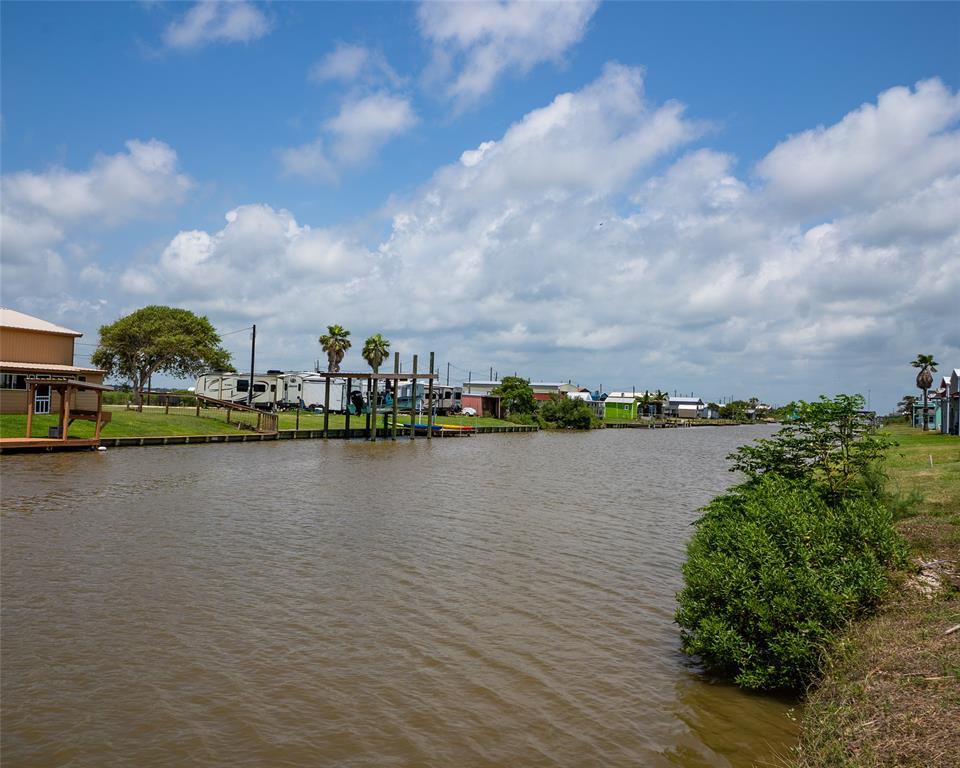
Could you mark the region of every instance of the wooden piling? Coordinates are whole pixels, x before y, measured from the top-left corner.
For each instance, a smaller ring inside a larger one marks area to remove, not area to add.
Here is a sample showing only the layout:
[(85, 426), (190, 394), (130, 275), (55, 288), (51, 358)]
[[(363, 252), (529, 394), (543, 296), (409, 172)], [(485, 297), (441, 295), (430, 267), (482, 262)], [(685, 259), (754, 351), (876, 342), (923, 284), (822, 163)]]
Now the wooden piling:
[[(399, 379), (395, 377), (393, 388), (393, 399), (392, 416), (393, 422), (391, 438), (396, 441), (397, 432), (398, 410), (398, 401)], [(399, 375), (400, 369), (400, 356), (399, 352), (395, 352), (394, 357), (394, 373)]]
[(410, 416), (411, 422), (410, 437), (412, 441), (415, 437), (417, 388), (417, 374), (418, 356), (414, 353), (412, 367), (412, 378)]
[(432, 428), (434, 421), (434, 381), (432, 375), (434, 373), (435, 357), (435, 353), (431, 351), (429, 357), (429, 372), (432, 376), (428, 381), (428, 421), (427, 438), (432, 440), (433, 432)]
[(377, 435), (377, 379), (376, 377), (377, 370), (375, 370), (374, 375), (370, 380), (368, 391), (371, 392), (368, 418), (368, 422), (370, 430), (370, 434), (369, 439), (375, 443)]
[(324, 406), (323, 437), (327, 439), (329, 430), (329, 413), (330, 391), (330, 386), (331, 380), (328, 375), (325, 379)]
[(350, 423), (350, 406), (352, 403), (351, 397), (352, 391), (352, 379), (348, 377), (346, 381), (347, 387), (347, 404), (344, 410), (345, 414), (345, 428), (349, 435)]

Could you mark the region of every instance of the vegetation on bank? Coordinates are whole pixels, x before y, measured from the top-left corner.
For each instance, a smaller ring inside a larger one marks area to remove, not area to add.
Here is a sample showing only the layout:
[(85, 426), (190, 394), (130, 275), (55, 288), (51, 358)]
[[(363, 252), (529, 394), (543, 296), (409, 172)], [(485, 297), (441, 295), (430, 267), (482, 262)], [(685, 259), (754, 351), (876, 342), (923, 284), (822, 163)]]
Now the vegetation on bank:
[(864, 768), (881, 766), (903, 768), (954, 768), (960, 751), (960, 630), (948, 631), (960, 624), (960, 438), (895, 424), (885, 429), (898, 443), (887, 452), (887, 494), (893, 498), (913, 498), (915, 503), (895, 525), (910, 546), (909, 568), (876, 616), (853, 624), (830, 649), (823, 678), (808, 694), (801, 722), (801, 737), (795, 764), (799, 768)]
[[(167, 414), (163, 406), (145, 406), (142, 412), (114, 406), (106, 408), (111, 412), (111, 421), (104, 426), (100, 434), (105, 437), (173, 436), (220, 434), (232, 434), (243, 429), (235, 423), (226, 423), (224, 410), (201, 408), (199, 418), (191, 407), (179, 408), (172, 406)], [(513, 426), (513, 422), (487, 417), (452, 416), (448, 417), (435, 417), (435, 424), (478, 426)], [(0, 417), (0, 437), (24, 437), (26, 428), (26, 414), (5, 414)], [(47, 437), (49, 428), (58, 426), (58, 414), (34, 415), (31, 433), (33, 437)], [(299, 418), (299, 428), (306, 430), (323, 429), (324, 415), (302, 411)], [(94, 435), (94, 423), (78, 419), (70, 428), (70, 436), (76, 438), (88, 438)], [(279, 415), (279, 429), (294, 429), (297, 425), (297, 411), (283, 411)], [(345, 415), (329, 414), (329, 429), (343, 429), (346, 425)], [(351, 429), (365, 428), (366, 416), (352, 416), (350, 421)], [(401, 413), (399, 423), (409, 423), (409, 414)], [(381, 414), (379, 425), (383, 423)]]
[(849, 622), (874, 610), (889, 587), (888, 572), (905, 564), (906, 546), (896, 532), (879, 462), (890, 441), (861, 418), (862, 397), (841, 395), (835, 398), (797, 404), (794, 421), (771, 438), (757, 441), (732, 453), (733, 469), (745, 473), (747, 480), (711, 502), (698, 522), (683, 570), (685, 586), (678, 596), (677, 622), (681, 626), (684, 651), (699, 658), (709, 670), (732, 677), (746, 688), (802, 691), (822, 671), (828, 646)]

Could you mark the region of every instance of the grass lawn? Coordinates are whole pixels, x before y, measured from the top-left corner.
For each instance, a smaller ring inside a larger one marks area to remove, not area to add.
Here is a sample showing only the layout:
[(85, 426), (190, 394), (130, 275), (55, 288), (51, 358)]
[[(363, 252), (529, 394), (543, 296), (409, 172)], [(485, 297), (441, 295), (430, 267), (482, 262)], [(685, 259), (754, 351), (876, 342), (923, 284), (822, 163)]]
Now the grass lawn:
[[(917, 430), (904, 424), (886, 428), (899, 444), (888, 452), (888, 489), (895, 493), (919, 492), (923, 497), (911, 514), (896, 525), (912, 547), (912, 567), (877, 615), (853, 625), (833, 650), (826, 677), (810, 695), (804, 708), (798, 766), (805, 768), (861, 768), (883, 766), (902, 768), (955, 768), (960, 754), (960, 630), (947, 635), (947, 630), (960, 623), (960, 438)], [(924, 589), (925, 577), (931, 579), (930, 586)]]
[[(162, 407), (146, 407), (142, 413), (119, 406), (105, 408), (112, 413), (112, 421), (104, 426), (101, 432), (102, 437), (178, 436), (183, 435), (230, 434), (239, 431), (235, 424), (226, 424), (223, 410), (201, 409), (201, 417), (196, 417), (192, 408), (180, 409), (179, 413), (165, 413)], [(0, 416), (0, 437), (21, 437), (25, 435), (26, 415), (5, 414)], [(495, 418), (455, 417), (436, 417), (436, 424), (462, 424), (474, 426), (514, 426), (509, 422)], [(33, 417), (32, 432), (33, 437), (47, 437), (49, 427), (58, 425), (58, 415), (52, 414)], [(70, 426), (70, 437), (75, 438), (93, 437), (94, 422), (78, 420)], [(323, 414), (300, 412), (300, 429), (323, 429)], [(296, 412), (284, 412), (279, 415), (279, 429), (294, 429), (296, 425)], [(331, 429), (345, 428), (345, 416), (331, 413), (329, 423)], [(351, 418), (351, 429), (365, 428), (366, 416), (355, 417)], [(410, 417), (400, 414), (400, 423), (408, 423)], [(417, 423), (426, 423), (426, 417), (422, 417)]]
[[(101, 437), (202, 435), (209, 434), (232, 434), (238, 431), (237, 427), (216, 419), (186, 415), (164, 414), (162, 410), (140, 412), (121, 409), (112, 411), (112, 420), (101, 429)], [(0, 418), (0, 437), (24, 437), (26, 428), (26, 415), (16, 414), (2, 414)], [(34, 415), (31, 437), (47, 437), (49, 427), (59, 425), (58, 415)], [(69, 433), (71, 438), (93, 437), (96, 428), (92, 421), (78, 420), (71, 425)]]

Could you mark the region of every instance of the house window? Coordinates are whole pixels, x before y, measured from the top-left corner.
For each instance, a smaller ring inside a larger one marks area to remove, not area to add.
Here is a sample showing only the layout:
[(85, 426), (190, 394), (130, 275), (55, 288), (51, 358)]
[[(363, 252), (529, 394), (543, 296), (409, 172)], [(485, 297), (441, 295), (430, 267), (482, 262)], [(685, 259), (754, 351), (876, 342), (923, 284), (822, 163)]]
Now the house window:
[(5, 373), (0, 375), (0, 389), (26, 389), (25, 376), (23, 375), (9, 374)]

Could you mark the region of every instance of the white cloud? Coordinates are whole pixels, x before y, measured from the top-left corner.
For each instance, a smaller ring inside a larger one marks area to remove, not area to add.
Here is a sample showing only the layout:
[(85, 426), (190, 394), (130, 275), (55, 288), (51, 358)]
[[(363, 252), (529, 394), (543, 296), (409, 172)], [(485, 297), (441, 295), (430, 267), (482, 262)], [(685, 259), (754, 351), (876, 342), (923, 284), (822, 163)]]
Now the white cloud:
[(325, 150), (323, 140), (319, 138), (314, 141), (299, 146), (279, 150), (279, 156), (282, 169), (286, 174), (332, 182), (337, 180), (337, 173)]
[(394, 136), (404, 133), (417, 124), (417, 118), (408, 99), (383, 93), (373, 95), (350, 101), (343, 105), (338, 115), (325, 123), (325, 128), (335, 137), (333, 155), (341, 165), (356, 165), (364, 163)]
[(213, 0), (205, 0), (196, 4), (182, 16), (168, 25), (163, 35), (163, 42), (168, 47), (182, 50), (199, 48), (211, 43), (222, 42), (249, 42), (264, 36), (270, 31), (271, 25), (269, 19), (255, 6), (246, 2), (221, 2)]
[[(153, 301), (175, 296), (226, 325), (245, 313), (273, 340), (271, 365), (296, 367), (313, 362), (318, 331), (329, 322), (342, 322), (358, 336), (383, 331), (403, 350), (437, 350), (441, 359), (477, 369), (482, 364), (539, 378), (578, 379), (588, 386), (676, 388), (709, 397), (756, 394), (777, 402), (821, 392), (901, 389), (906, 365), (919, 348), (936, 350), (946, 360), (960, 355), (955, 319), (960, 285), (960, 218), (955, 213), (960, 177), (948, 152), (880, 199), (854, 186), (836, 212), (815, 217), (783, 203), (790, 176), (748, 181), (736, 177), (734, 157), (690, 144), (703, 133), (678, 104), (652, 104), (644, 97), (641, 71), (612, 65), (592, 85), (558, 97), (440, 169), (411, 197), (391, 200), (384, 212), (392, 221), (389, 234), (364, 243), (335, 230), (315, 229), (296, 221), (293, 213), (258, 204), (233, 210), (220, 231), (182, 231), (152, 260), (123, 274), (124, 285)], [(871, 109), (877, 113), (877, 134), (892, 132), (886, 121), (904, 118), (878, 106), (861, 107), (817, 135), (832, 136)], [(902, 153), (875, 153), (871, 166), (858, 166), (861, 179), (887, 178), (904, 163)], [(957, 138), (956, 117), (931, 134), (927, 120), (914, 123), (916, 132), (947, 144)], [(806, 155), (814, 165), (838, 162), (830, 145)], [(920, 148), (924, 141), (903, 139), (903, 145)]]
[(176, 152), (165, 143), (152, 139), (148, 141), (130, 140), (126, 142), (127, 152), (108, 156), (100, 155), (95, 157), (88, 172), (74, 172), (57, 166), (43, 173), (24, 171), (3, 176), (2, 183), (5, 210), (21, 213), (31, 225), (44, 224), (52, 228), (55, 222), (97, 219), (109, 224), (142, 214), (144, 208), (151, 209), (180, 201), (193, 184), (186, 175), (178, 173)]
[(851, 209), (895, 199), (930, 182), (939, 175), (960, 171), (960, 134), (946, 130), (960, 117), (960, 94), (952, 93), (938, 78), (919, 82), (914, 88), (896, 87), (881, 93), (876, 104), (865, 104), (834, 125), (805, 131), (780, 143), (758, 165), (758, 174), (769, 182), (769, 194), (804, 212), (826, 212)]
[(403, 80), (393, 69), (380, 51), (353, 44), (338, 43), (336, 47), (322, 59), (311, 67), (309, 74), (310, 79), (318, 82), (335, 81), (348, 84), (361, 83), (387, 83), (395, 87), (401, 85)]
[(322, 124), (327, 141), (322, 137), (301, 146), (280, 150), (281, 166), (286, 173), (329, 181), (335, 180), (340, 170), (365, 165), (393, 138), (406, 132), (416, 125), (418, 119), (408, 98), (381, 92), (345, 101), (337, 115)]
[(568, 49), (582, 38), (599, 3), (593, 2), (525, 2), (518, 0), (507, 0), (503, 2), (422, 2), (418, 12), (421, 34), (434, 45), (433, 76), (448, 80), (447, 95), (463, 107), (470, 105), (489, 92), (503, 73), (509, 71), (524, 73), (543, 61), (559, 61)]
[[(181, 202), (193, 183), (189, 177), (179, 172), (176, 152), (163, 142), (152, 139), (147, 141), (131, 140), (126, 143), (127, 152), (96, 156), (86, 171), (72, 171), (58, 166), (43, 172), (23, 171), (2, 176), (2, 226), (0, 242), (5, 294), (48, 292), (56, 291), (64, 271), (64, 258), (56, 250), (71, 233), (113, 227), (130, 220), (148, 217), (169, 206)], [(69, 258), (81, 264), (85, 257), (76, 248)], [(44, 281), (37, 281), (38, 269), (46, 274)]]

